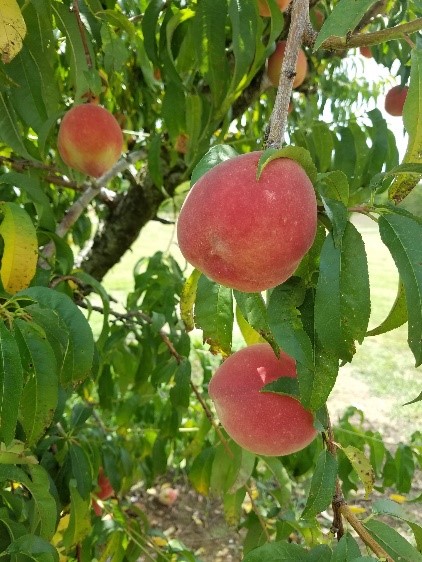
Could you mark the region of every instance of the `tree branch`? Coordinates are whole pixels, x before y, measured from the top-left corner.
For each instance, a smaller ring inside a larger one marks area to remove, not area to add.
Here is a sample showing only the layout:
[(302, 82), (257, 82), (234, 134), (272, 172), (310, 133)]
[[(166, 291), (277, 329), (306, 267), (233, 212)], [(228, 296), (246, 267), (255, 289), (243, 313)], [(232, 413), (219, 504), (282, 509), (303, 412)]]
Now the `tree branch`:
[(292, 91), (294, 78), (296, 74), (296, 66), (304, 32), (309, 20), (309, 0), (294, 0), (291, 13), (291, 23), (285, 49), (277, 94), (273, 110), (270, 121), (270, 128), (267, 141), (267, 147), (279, 148), (283, 144), (288, 112), (288, 108)]
[(346, 48), (353, 48), (363, 46), (370, 46), (401, 38), (405, 35), (417, 32), (422, 29), (422, 18), (418, 18), (413, 21), (398, 25), (394, 27), (381, 30), (369, 33), (358, 34), (343, 38), (333, 36), (328, 38), (322, 43), (321, 48), (329, 50), (343, 50)]

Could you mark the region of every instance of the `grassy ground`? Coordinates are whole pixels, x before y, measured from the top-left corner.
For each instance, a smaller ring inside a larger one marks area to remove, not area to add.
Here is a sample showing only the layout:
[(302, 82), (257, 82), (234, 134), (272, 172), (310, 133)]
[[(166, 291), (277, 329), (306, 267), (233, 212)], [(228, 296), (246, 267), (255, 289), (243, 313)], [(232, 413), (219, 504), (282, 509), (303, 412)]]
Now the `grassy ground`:
[[(417, 428), (414, 420), (422, 418), (422, 403), (405, 406), (401, 405), (416, 397), (421, 389), (418, 383), (420, 373), (414, 368), (414, 359), (407, 345), (407, 325), (386, 334), (366, 339), (355, 356), (352, 364), (343, 367), (329, 403), (335, 414), (340, 414), (348, 404), (352, 404), (361, 408), (370, 421), (393, 433), (394, 439), (405, 439)], [(380, 240), (375, 223), (366, 217), (358, 216), (355, 222), (363, 236), (368, 256), (370, 272), (372, 310), (370, 324), (370, 328), (377, 326), (387, 315), (396, 296), (398, 278), (394, 263), (387, 249)], [(177, 246), (173, 226), (151, 221), (142, 232), (134, 246), (108, 274), (105, 280), (106, 289), (120, 301), (124, 303), (127, 294), (132, 288), (132, 269), (139, 258), (150, 255), (157, 251), (171, 251), (176, 258), (180, 258), (180, 263), (184, 263)]]

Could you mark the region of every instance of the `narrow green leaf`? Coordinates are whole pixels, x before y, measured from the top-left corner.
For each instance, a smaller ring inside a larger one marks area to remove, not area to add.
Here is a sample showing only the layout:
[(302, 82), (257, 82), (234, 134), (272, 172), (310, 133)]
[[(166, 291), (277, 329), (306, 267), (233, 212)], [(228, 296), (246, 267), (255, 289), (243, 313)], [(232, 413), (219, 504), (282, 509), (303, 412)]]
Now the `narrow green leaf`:
[[(412, 50), (411, 59), (410, 84), (403, 110), (403, 121), (404, 127), (408, 135), (408, 146), (403, 160), (403, 164), (416, 163), (420, 163), (422, 147), (422, 119), (419, 108), (422, 95), (422, 47), (417, 43), (416, 47)], [(393, 200), (397, 203), (403, 200), (420, 181), (420, 174), (407, 173), (401, 175), (394, 180), (389, 188), (389, 198)]]
[(332, 552), (329, 546), (324, 544), (320, 544), (313, 547), (308, 553), (307, 562), (332, 562)]
[(422, 401), (422, 390), (419, 395), (414, 399), (402, 405), (409, 405), (417, 402)]
[(422, 249), (420, 242), (422, 235), (422, 225), (412, 218), (396, 214), (382, 215), (379, 219), (379, 228), (382, 241), (388, 248), (395, 262), (405, 289), (408, 315), (408, 342), (416, 361), (416, 367), (422, 363)]
[(224, 494), (223, 499), (223, 505), (225, 520), (229, 526), (235, 526), (239, 524), (242, 511), (242, 504), (244, 500), (245, 494), (245, 489), (241, 489), (236, 492), (232, 494), (228, 493), (228, 492)]
[(361, 554), (359, 546), (355, 539), (354, 539), (350, 533), (346, 533), (340, 540), (334, 549), (332, 558), (330, 562), (351, 562), (359, 558)]
[(6, 445), (10, 445), (15, 435), (15, 431), (19, 410), (19, 405), (23, 387), (23, 371), (18, 346), (12, 333), (6, 327), (4, 323), (0, 320), (0, 441), (4, 441)]
[(326, 172), (330, 169), (332, 161), (332, 155), (334, 148), (333, 134), (325, 122), (316, 122), (312, 127), (312, 134), (306, 136), (307, 143), (312, 142), (312, 147), (315, 154), (315, 160), (317, 168), (320, 172)]
[(400, 443), (395, 453), (394, 460), (396, 471), (396, 488), (399, 493), (409, 493), (411, 489), (415, 470), (415, 464), (411, 447)]
[(58, 401), (58, 381), (57, 366), (54, 353), (42, 329), (35, 324), (16, 318), (14, 322), (14, 331), (26, 376), (19, 408), (19, 420), (25, 432), (27, 444), (33, 445), (38, 441), (52, 421)]
[(234, 290), (233, 293), (237, 304), (243, 317), (252, 328), (263, 338), (272, 344), (273, 349), (276, 348), (275, 351), (278, 351), (278, 347), (274, 342), (268, 322), (268, 318), (266, 306), (262, 295), (258, 293), (246, 293)]
[(38, 562), (59, 562), (59, 553), (48, 541), (38, 536), (32, 534), (28, 534), (19, 537), (11, 543), (5, 552), (13, 556), (25, 555)]
[(243, 83), (253, 62), (255, 53), (252, 47), (255, 43), (256, 39), (259, 20), (257, 10), (257, 5), (253, 2), (238, 2), (235, 0), (230, 0), (229, 5), (229, 15), (232, 26), (233, 53), (235, 58), (235, 64), (230, 87), (230, 91), (234, 91), (242, 81)]
[(71, 443), (69, 446), (69, 454), (73, 477), (74, 475), (78, 493), (83, 500), (88, 500), (92, 486), (93, 477), (91, 464), (87, 454), (83, 447), (75, 443)]
[(386, 499), (379, 499), (374, 502), (372, 508), (373, 512), (377, 515), (388, 515), (406, 522), (411, 528), (414, 534), (418, 550), (422, 552), (422, 526), (415, 522), (402, 506), (392, 500)]
[(185, 93), (183, 87), (179, 84), (170, 81), (165, 87), (165, 92), (163, 100), (161, 113), (171, 138), (176, 138), (178, 134), (186, 130), (186, 106)]
[(364, 524), (365, 527), (373, 537), (388, 554), (395, 560), (399, 560), (402, 562), (422, 562), (422, 554), (419, 552), (394, 529), (390, 526), (380, 521), (373, 519), (371, 519)]
[(18, 125), (18, 119), (11, 103), (5, 93), (0, 92), (0, 138), (7, 146), (11, 147), (16, 154), (27, 159), (32, 160), (35, 158), (29, 153), (24, 140), (24, 136)]
[(283, 541), (284, 542), (269, 542), (251, 551), (243, 558), (243, 562), (306, 562), (308, 554), (306, 550), (300, 546), (292, 543), (288, 543)]
[(92, 366), (94, 351), (94, 341), (91, 329), (83, 314), (68, 296), (64, 294), (45, 287), (32, 287), (19, 293), (19, 295), (31, 297), (38, 302), (41, 307), (55, 311), (66, 326), (69, 333), (69, 344), (66, 350), (64, 365), (61, 375), (61, 383), (64, 385), (75, 385), (79, 383), (89, 375)]
[(406, 297), (404, 286), (400, 279), (396, 298), (389, 313), (383, 322), (378, 326), (368, 331), (366, 335), (369, 336), (373, 336), (385, 333), (395, 329), (404, 324), (408, 320)]
[(203, 332), (203, 340), (210, 345), (211, 352), (226, 355), (230, 354), (231, 350), (233, 325), (234, 319), (232, 290), (213, 282), (204, 276), (201, 276), (198, 282), (197, 293), (195, 305), (195, 323)]
[(332, 36), (343, 38), (345, 46), (349, 33), (353, 31), (362, 19), (365, 14), (377, 0), (354, 0), (354, 3), (344, 2), (340, 2), (331, 12), (329, 17), (325, 20), (316, 40), (314, 47), (314, 51), (320, 48), (326, 39)]
[(280, 377), (280, 378), (270, 383), (265, 385), (261, 388), (260, 392), (270, 392), (289, 396), (298, 400), (300, 399), (299, 384), (297, 378), (287, 377)]
[(144, 38), (144, 42), (145, 50), (150, 60), (158, 67), (159, 65), (159, 61), (157, 39), (157, 31), (158, 19), (165, 4), (164, 0), (151, 0), (148, 4), (142, 19), (142, 30)]
[(335, 171), (319, 174), (317, 178), (316, 188), (324, 197), (341, 202), (346, 206), (348, 205), (349, 197), (349, 185), (347, 176), (341, 170), (335, 170)]
[(333, 237), (329, 235), (326, 239), (321, 252), (320, 273), (316, 290), (315, 301), (315, 325), (317, 334), (323, 346), (343, 360), (351, 361), (355, 350), (355, 341), (362, 342), (364, 338), (369, 320), (370, 310), (369, 277), (365, 247), (361, 236), (352, 224), (348, 223), (346, 227), (340, 248), (335, 246)]
[(215, 450), (212, 446), (202, 450), (202, 451), (194, 460), (189, 471), (189, 479), (197, 492), (205, 496), (208, 496), (210, 487), (211, 475), (212, 468), (215, 455)]
[(183, 360), (177, 367), (174, 377), (174, 386), (170, 390), (170, 397), (173, 407), (185, 409), (189, 407), (191, 374), (191, 365), (188, 360)]
[(91, 522), (91, 501), (89, 496), (88, 499), (83, 499), (79, 493), (76, 481), (72, 480), (69, 482), (70, 498), (70, 516), (69, 523), (63, 535), (63, 545), (68, 548), (79, 543), (89, 534), (92, 529)]
[(228, 62), (226, 55), (226, 26), (227, 4), (226, 0), (202, 0), (197, 6), (193, 32), (197, 35), (196, 44), (203, 43), (200, 52), (203, 70), (206, 80), (210, 87), (212, 104), (214, 107), (219, 108), (225, 98), (230, 77)]
[(313, 517), (327, 508), (330, 504), (332, 500), (334, 492), (337, 473), (337, 460), (329, 451), (323, 450), (318, 457), (315, 468), (306, 505), (304, 509), (301, 517)]
[(212, 147), (203, 157), (195, 167), (192, 173), (191, 180), (191, 186), (193, 186), (198, 180), (203, 175), (209, 170), (220, 163), (226, 160), (236, 157), (238, 154), (231, 146), (227, 145), (220, 144)]
[(303, 287), (294, 280), (290, 280), (276, 287), (271, 293), (268, 304), (268, 322), (277, 344), (288, 354), (309, 369), (313, 369), (313, 352), (311, 342), (307, 334), (303, 328), (300, 317), (300, 313), (297, 307), (302, 303), (304, 295)]
[(267, 466), (269, 470), (273, 475), (279, 487), (279, 490), (272, 490), (271, 492), (277, 499), (277, 500), (282, 507), (288, 504), (290, 500), (294, 483), (290, 478), (288, 473), (281, 460), (276, 457), (267, 457), (261, 456), (260, 458)]

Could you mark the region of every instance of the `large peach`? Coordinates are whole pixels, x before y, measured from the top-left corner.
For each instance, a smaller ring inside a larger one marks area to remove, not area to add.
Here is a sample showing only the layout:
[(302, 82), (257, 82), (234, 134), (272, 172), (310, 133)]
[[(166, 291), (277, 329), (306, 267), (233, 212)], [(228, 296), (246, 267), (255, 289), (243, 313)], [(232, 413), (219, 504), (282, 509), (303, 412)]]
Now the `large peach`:
[(76, 170), (93, 177), (99, 177), (109, 170), (117, 161), (121, 154), (123, 146), (123, 137), (121, 129), (117, 121), (109, 111), (98, 105), (89, 103), (75, 106), (64, 115), (60, 125), (57, 144), (60, 155), (65, 163)]
[(403, 108), (407, 96), (408, 90), (408, 86), (401, 86), (399, 85), (392, 88), (387, 92), (385, 100), (385, 111), (393, 116), (401, 116), (403, 112)]
[(279, 359), (268, 343), (258, 343), (236, 352), (223, 362), (212, 378), (209, 385), (209, 394), (214, 403), (220, 422), (232, 439), (244, 448), (256, 454), (271, 456), (287, 455), (303, 449), (318, 435), (313, 425), (313, 415), (302, 406), (299, 401), (289, 396), (268, 392), (259, 392), (263, 386), (282, 377), (297, 377), (294, 359), (282, 352)]
[[(283, 40), (278, 43), (275, 50), (268, 59), (267, 68), (267, 74), (269, 79), (274, 86), (278, 87), (280, 79), (281, 70), (286, 46), (286, 41)], [(308, 69), (308, 65), (306, 56), (303, 50), (300, 48), (296, 68), (296, 74), (293, 83), (293, 88), (296, 88), (302, 84), (305, 79)]]
[(186, 260), (213, 280), (223, 285), (246, 292), (259, 292), (276, 286), (290, 277), (312, 244), (316, 233), (317, 209), (315, 193), (311, 182), (302, 167), (292, 159), (280, 158), (267, 163), (258, 181), (256, 175), (258, 162), (262, 153), (258, 151), (238, 156), (220, 163), (205, 174), (194, 184), (184, 203), (179, 216), (177, 228), (179, 247)]
[[(260, 16), (266, 17), (270, 17), (271, 13), (268, 4), (266, 0), (258, 0), (258, 8)], [(287, 8), (290, 3), (290, 0), (276, 0), (277, 5), (279, 6), (280, 10), (284, 12)]]

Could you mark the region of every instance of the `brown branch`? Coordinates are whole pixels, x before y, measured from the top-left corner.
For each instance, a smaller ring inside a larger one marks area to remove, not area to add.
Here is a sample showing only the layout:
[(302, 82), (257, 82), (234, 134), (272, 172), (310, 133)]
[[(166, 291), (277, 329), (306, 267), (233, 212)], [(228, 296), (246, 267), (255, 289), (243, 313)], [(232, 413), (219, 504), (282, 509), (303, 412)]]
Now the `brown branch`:
[(337, 37), (333, 36), (328, 38), (322, 43), (321, 48), (329, 50), (343, 50), (346, 48), (353, 48), (363, 46), (370, 46), (383, 43), (389, 41), (402, 38), (406, 35), (417, 32), (422, 29), (422, 18), (418, 18), (413, 21), (398, 25), (394, 27), (381, 30), (369, 33), (365, 33), (353, 35), (346, 37)]
[(272, 114), (270, 120), (270, 128), (267, 141), (267, 147), (280, 148), (284, 141), (284, 135), (287, 121), (288, 109), (292, 91), (294, 78), (296, 74), (295, 70), (304, 32), (309, 20), (309, 0), (294, 0), (291, 13), (291, 22), (285, 50), (276, 98)]

